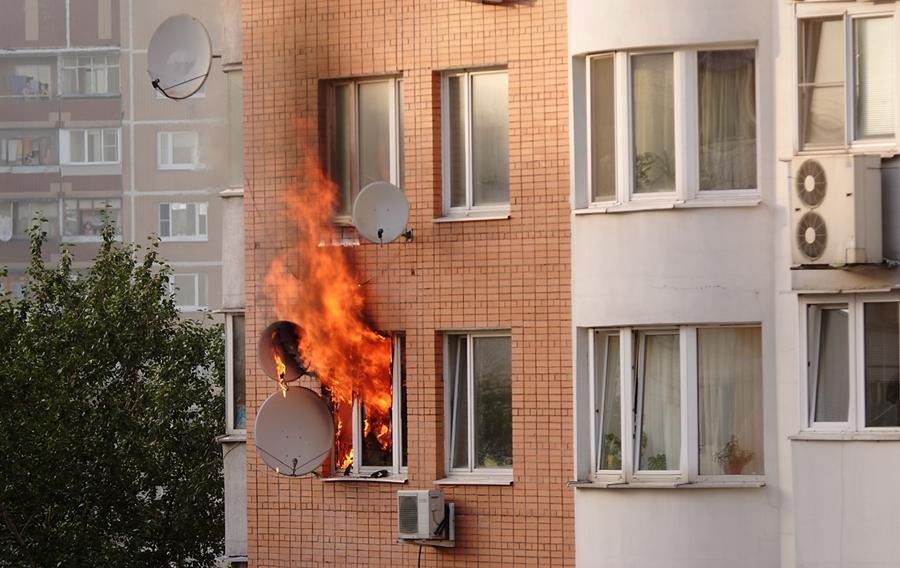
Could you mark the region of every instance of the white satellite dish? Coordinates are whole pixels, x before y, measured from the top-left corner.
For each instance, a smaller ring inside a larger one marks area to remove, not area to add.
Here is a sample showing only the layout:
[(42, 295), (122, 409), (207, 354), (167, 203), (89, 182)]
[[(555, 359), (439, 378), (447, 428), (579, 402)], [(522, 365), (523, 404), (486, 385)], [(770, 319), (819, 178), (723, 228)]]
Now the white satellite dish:
[(409, 216), (409, 205), (405, 195), (399, 188), (387, 182), (378, 181), (369, 184), (359, 193), (353, 205), (352, 220), (357, 230), (363, 237), (371, 242), (381, 244), (389, 243), (404, 235), (410, 240), (413, 234), (406, 229)]
[[(257, 354), (260, 365), (268, 376), (282, 383), (290, 382), (310, 373), (308, 361), (304, 360), (300, 351), (300, 342), (304, 334), (303, 329), (295, 323), (288, 321), (282, 320), (273, 323), (266, 328), (259, 337)], [(279, 368), (276, 359), (276, 354), (283, 367)]]
[(151, 38), (147, 53), (148, 71), (153, 86), (167, 97), (173, 99), (184, 99), (197, 92), (203, 85), (210, 71), (212, 55), (211, 41), (206, 28), (195, 18), (185, 13), (167, 18), (156, 30)]
[(307, 474), (319, 467), (331, 451), (334, 439), (334, 425), (332, 417), (324, 400), (313, 391), (302, 387), (293, 387), (284, 392), (276, 392), (263, 402), (257, 413), (255, 428), (256, 447), (265, 464), (278, 473), (288, 476), (299, 476)]

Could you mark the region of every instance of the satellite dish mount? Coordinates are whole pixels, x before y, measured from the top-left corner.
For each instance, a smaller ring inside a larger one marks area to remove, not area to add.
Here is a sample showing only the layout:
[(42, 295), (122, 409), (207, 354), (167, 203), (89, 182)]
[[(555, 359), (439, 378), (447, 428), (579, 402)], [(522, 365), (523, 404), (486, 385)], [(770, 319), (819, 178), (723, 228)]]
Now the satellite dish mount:
[(210, 72), (212, 58), (220, 56), (213, 55), (210, 38), (206, 28), (195, 18), (187, 14), (180, 14), (166, 19), (156, 30), (151, 38), (147, 53), (148, 69), (152, 86), (166, 97), (175, 100), (185, 99), (196, 93), (204, 84)]

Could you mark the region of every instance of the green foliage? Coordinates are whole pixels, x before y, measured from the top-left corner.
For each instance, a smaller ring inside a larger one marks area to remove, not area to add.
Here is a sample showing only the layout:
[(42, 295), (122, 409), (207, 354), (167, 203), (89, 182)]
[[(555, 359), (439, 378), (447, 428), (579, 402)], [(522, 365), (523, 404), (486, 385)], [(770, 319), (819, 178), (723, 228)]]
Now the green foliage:
[(114, 228), (107, 222), (100, 251), (90, 269), (80, 274), (71, 269), (72, 257), (64, 247), (56, 266), (45, 265), (40, 254), (46, 238), (39, 224), (32, 229), (32, 258), (23, 299), (0, 295), (0, 482), (0, 566), (109, 566), (122, 567), (211, 566), (221, 550), (224, 531), (222, 457), (214, 436), (220, 432), (225, 409), (222, 391), (224, 350), (221, 326), (208, 327), (180, 318), (168, 289), (169, 268), (159, 260), (156, 242), (145, 248), (116, 243)]

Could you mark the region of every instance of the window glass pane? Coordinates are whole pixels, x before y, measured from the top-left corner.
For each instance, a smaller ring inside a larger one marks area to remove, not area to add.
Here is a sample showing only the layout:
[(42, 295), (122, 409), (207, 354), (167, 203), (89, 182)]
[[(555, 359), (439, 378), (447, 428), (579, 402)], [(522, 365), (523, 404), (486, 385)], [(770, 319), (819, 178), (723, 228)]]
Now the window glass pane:
[(605, 56), (591, 59), (590, 66), (591, 153), (591, 196), (593, 201), (610, 201), (615, 199), (615, 133), (614, 56)]
[(407, 399), (407, 384), (406, 361), (405, 357), (406, 351), (405, 336), (399, 336), (400, 346), (400, 353), (401, 359), (400, 363), (401, 377), (401, 413), (401, 443), (402, 449), (401, 466), (407, 466), (408, 462), (408, 456)]
[(399, 172), (399, 185), (401, 188), (405, 187), (405, 158), (404, 153), (405, 149), (404, 140), (404, 121), (403, 117), (404, 113), (403, 98), (403, 80), (397, 80), (397, 107), (398, 133), (397, 138), (398, 142)]
[(59, 236), (59, 206), (57, 201), (22, 201), (14, 203), (16, 214), (14, 220), (13, 231), (13, 235), (17, 237), (26, 237), (28, 231), (36, 221), (34, 217), (42, 217), (48, 220), (41, 223), (42, 229), (47, 232), (48, 237), (53, 238)]
[(390, 81), (381, 81), (372, 83), (361, 83), (358, 88), (359, 154), (360, 190), (375, 181), (391, 181), (390, 172)]
[(232, 319), (233, 335), (232, 339), (233, 349), (233, 360), (232, 364), (233, 374), (232, 383), (233, 397), (233, 428), (238, 429), (246, 429), (246, 390), (245, 367), (245, 323), (243, 315), (234, 315)]
[(196, 219), (196, 204), (192, 203), (170, 203), (171, 231), (171, 236), (193, 236), (197, 234)]
[(511, 396), (511, 340), (507, 337), (474, 337), (473, 342), (474, 400), (475, 408), (475, 468), (507, 468), (512, 466), (512, 419)]
[(118, 130), (104, 130), (102, 132), (104, 149), (103, 154), (103, 161), (110, 162), (114, 162), (118, 161)]
[(192, 307), (197, 305), (197, 274), (173, 274), (173, 283), (175, 288), (174, 293), (176, 306)]
[(392, 466), (392, 449), (390, 443), (390, 433), (388, 432), (388, 442), (386, 450), (379, 441), (376, 430), (370, 423), (367, 416), (365, 405), (361, 404), (361, 415), (363, 426), (363, 432), (361, 465), (366, 466), (382, 466), (387, 467)]
[(465, 76), (449, 76), (448, 81), (448, 100), (449, 130), (448, 135), (449, 177), (450, 207), (466, 207), (466, 189), (465, 174), (466, 170), (465, 133), (466, 110), (465, 89)]
[(865, 303), (864, 317), (865, 333), (865, 410), (867, 427), (900, 427), (900, 406), (897, 401), (900, 397), (900, 322), (898, 322), (898, 302)]
[(451, 336), (449, 340), (449, 369), (451, 421), (450, 427), (451, 437), (451, 468), (468, 468), (468, 421), (467, 404), (468, 396), (467, 349), (466, 336)]
[(814, 422), (846, 422), (848, 418), (849, 394), (848, 311), (846, 307), (823, 307), (811, 306), (808, 311), (809, 339), (809, 364), (810, 414)]
[(113, 200), (99, 199), (83, 199), (79, 200), (64, 200), (64, 235), (69, 236), (100, 236), (104, 221), (103, 216), (104, 210), (108, 215), (110, 220), (116, 227), (120, 227), (121, 201), (117, 199)]
[(646, 193), (666, 191), (674, 191), (675, 187), (674, 101), (673, 78), (673, 57), (671, 53), (632, 56), (631, 60), (632, 70), (632, 123), (634, 144), (633, 171), (635, 193)]
[(226, 76), (228, 81), (229, 111), (229, 185), (233, 187), (241, 187), (243, 183), (243, 127), (242, 123), (243, 113), (242, 77), (242, 71), (231, 71)]
[(681, 427), (679, 345), (678, 333), (654, 334), (639, 333), (641, 381), (639, 387), (640, 405), (639, 409), (641, 429), (638, 470), (675, 470), (680, 469)]
[(756, 189), (756, 109), (755, 86), (755, 53), (753, 49), (698, 52), (698, 86), (700, 190)]
[(70, 161), (74, 163), (86, 162), (85, 141), (85, 132), (81, 130), (74, 130), (69, 132), (70, 146)]
[(595, 337), (595, 352), (596, 386), (598, 393), (597, 407), (600, 411), (598, 430), (598, 470), (621, 470), (621, 417), (620, 394), (620, 343), (618, 334), (597, 333)]
[(158, 136), (158, 155), (159, 157), (158, 162), (162, 165), (168, 165), (170, 162), (170, 154), (169, 150), (170, 146), (170, 133), (166, 132), (161, 132)]
[(854, 47), (856, 67), (855, 104), (855, 130), (857, 139), (894, 136), (894, 69), (895, 63), (893, 37), (894, 20), (890, 17), (854, 19)]
[(103, 161), (103, 148), (102, 131), (98, 130), (89, 130), (87, 133), (87, 138), (88, 162), (98, 162)]
[(844, 141), (844, 45), (843, 19), (823, 19), (801, 20), (800, 102), (801, 122), (801, 138), (804, 144), (823, 145), (841, 145)]
[(339, 197), (338, 212), (342, 214), (349, 214), (352, 203), (351, 197), (352, 181), (351, 165), (353, 154), (353, 110), (352, 85), (339, 85), (334, 88), (335, 107), (333, 120), (334, 124), (334, 138), (331, 150), (331, 157), (330, 161), (331, 169), (330, 173), (333, 180), (339, 187)]
[(194, 163), (194, 159), (196, 143), (196, 134), (193, 132), (175, 132), (171, 134), (173, 150), (172, 151), (172, 163), (176, 165), (190, 165)]
[(472, 74), (472, 177), (473, 205), (477, 206), (482, 205), (505, 204), (509, 202), (508, 171), (508, 88), (507, 73)]
[(762, 378), (761, 335), (759, 328), (707, 328), (697, 330), (697, 359), (699, 411), (699, 473), (703, 475), (763, 474)]

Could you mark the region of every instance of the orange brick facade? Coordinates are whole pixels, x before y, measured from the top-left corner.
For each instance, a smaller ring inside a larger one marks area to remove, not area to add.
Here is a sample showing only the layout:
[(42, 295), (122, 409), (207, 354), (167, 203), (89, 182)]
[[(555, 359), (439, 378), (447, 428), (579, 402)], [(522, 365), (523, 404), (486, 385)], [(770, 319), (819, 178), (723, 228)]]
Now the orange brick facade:
[[(513, 481), (511, 486), (444, 486), (444, 495), (457, 506), (457, 548), (423, 551), (423, 566), (561, 566), (574, 564), (574, 496), (565, 482), (573, 476), (570, 287), (570, 227), (565, 0), (510, 0), (499, 6), (463, 0), (338, 0), (243, 0), (243, 30), (248, 421), (248, 550), (251, 566), (415, 566), (418, 547), (396, 543), (396, 489), (434, 488), (433, 481), (444, 477), (444, 400), (442, 340), (444, 330), (509, 329), (512, 337)], [(264, 282), (271, 259), (289, 249), (293, 236), (279, 197), (298, 180), (302, 142), (321, 146), (320, 132), (314, 128), (298, 129), (294, 123), (317, 124), (321, 117), (321, 80), (395, 74), (403, 78), (404, 189), (411, 203), (410, 224), (415, 240), (383, 246), (367, 244), (347, 249), (365, 286), (368, 316), (376, 328), (405, 333), (408, 394), (408, 483), (327, 483), (315, 478), (289, 479), (266, 469), (253, 447), (253, 425), (257, 407), (276, 387), (261, 371), (255, 357), (255, 338), (275, 316)], [(441, 192), (440, 71), (487, 65), (505, 65), (509, 77), (510, 219), (433, 224), (440, 214)]]

